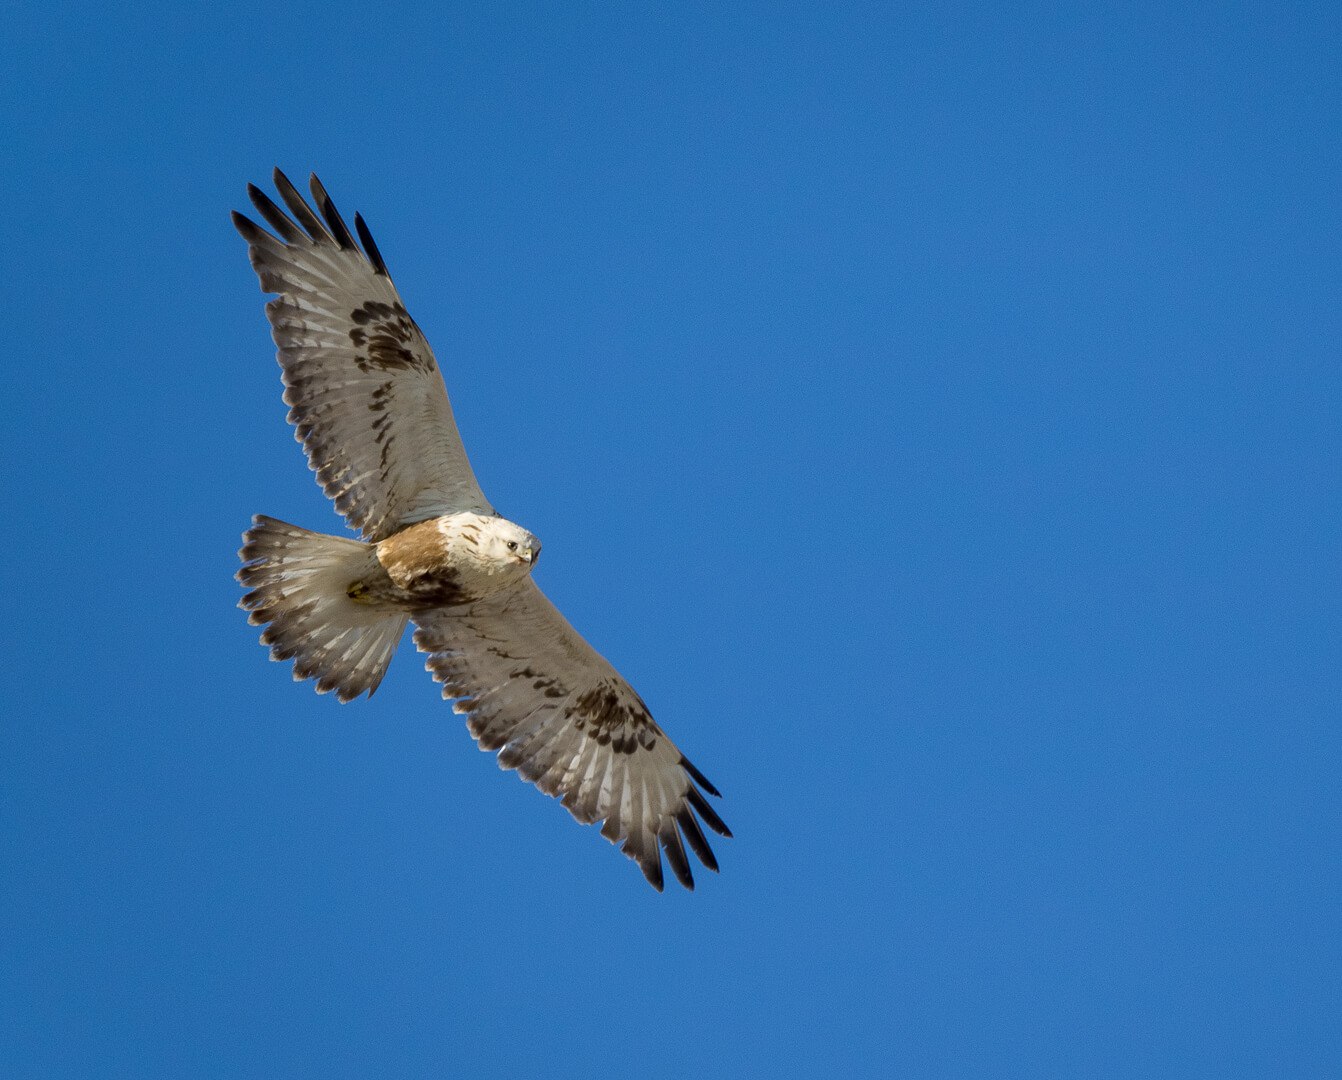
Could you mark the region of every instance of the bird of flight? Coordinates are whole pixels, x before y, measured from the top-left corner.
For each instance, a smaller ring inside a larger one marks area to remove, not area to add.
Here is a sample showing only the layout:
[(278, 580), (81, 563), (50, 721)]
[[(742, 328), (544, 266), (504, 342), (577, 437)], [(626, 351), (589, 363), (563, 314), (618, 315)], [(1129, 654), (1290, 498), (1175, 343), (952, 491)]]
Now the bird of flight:
[(600, 831), (636, 862), (655, 889), (663, 889), (662, 851), (681, 884), (694, 888), (686, 844), (709, 869), (719, 869), (699, 820), (723, 837), (732, 835), (704, 796), (720, 794), (659, 728), (636, 692), (568, 623), (530, 577), (542, 545), (529, 531), (499, 515), (481, 492), (465, 454), (434, 354), (403, 304), (362, 216), (354, 215), (357, 242), (315, 175), (310, 178), (313, 208), (277, 168), (273, 180), (288, 213), (252, 184), (248, 196), (273, 234), (238, 212), (232, 215), (264, 292), (279, 294), (265, 306), (278, 350), (290, 420), (323, 489), (362, 540), (323, 535), (258, 514), (244, 537), (238, 578), (249, 590), (240, 603), (275, 660), (294, 662), (294, 679), (315, 679), (318, 693), (334, 692), (342, 703), (377, 689), (408, 622), (415, 622), (414, 641), (481, 748), (562, 803), (580, 823), (604, 822)]

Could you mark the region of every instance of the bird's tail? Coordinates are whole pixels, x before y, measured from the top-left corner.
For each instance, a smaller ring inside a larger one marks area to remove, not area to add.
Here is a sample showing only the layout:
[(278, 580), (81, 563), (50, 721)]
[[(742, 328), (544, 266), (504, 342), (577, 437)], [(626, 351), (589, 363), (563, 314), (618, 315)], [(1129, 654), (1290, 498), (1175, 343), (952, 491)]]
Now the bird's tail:
[(244, 563), (236, 578), (250, 590), (238, 605), (249, 612), (252, 625), (269, 624), (260, 639), (276, 661), (293, 659), (295, 680), (315, 678), (318, 694), (334, 691), (343, 703), (366, 691), (370, 696), (381, 682), (408, 621), (403, 613), (354, 601), (349, 594), (350, 586), (377, 567), (373, 546), (355, 540), (316, 533), (261, 515), (256, 515), (239, 554)]

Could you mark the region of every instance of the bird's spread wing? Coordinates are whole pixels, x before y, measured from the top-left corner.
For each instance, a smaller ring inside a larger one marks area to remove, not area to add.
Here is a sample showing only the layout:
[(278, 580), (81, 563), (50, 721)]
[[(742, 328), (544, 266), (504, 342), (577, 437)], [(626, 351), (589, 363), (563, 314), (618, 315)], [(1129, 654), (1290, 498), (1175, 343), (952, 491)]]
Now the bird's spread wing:
[(361, 250), (315, 175), (310, 184), (320, 218), (279, 169), (273, 177), (288, 214), (256, 187), (248, 185), (251, 200), (275, 236), (235, 211), (233, 222), (248, 243), (250, 258), (264, 291), (280, 294), (266, 305), (285, 385), (290, 419), (322, 486), (341, 514), (369, 540), (380, 540), (408, 523), (465, 510), (493, 513), (470, 468), (434, 356), (420, 329), (406, 311), (362, 217), (355, 215)]
[(685, 843), (709, 869), (718, 868), (698, 819), (723, 836), (732, 835), (703, 795), (719, 793), (661, 731), (636, 693), (572, 627), (530, 578), (477, 604), (418, 615), (415, 643), (430, 656), (426, 666), (444, 686), (444, 696), (459, 699), (453, 709), (467, 715), (469, 729), (483, 751), (497, 751), (500, 767), (515, 770), (546, 793), (558, 797), (574, 817), (585, 824), (605, 820), (601, 832), (638, 863), (649, 882), (660, 891), (663, 881), (659, 844), (681, 884), (694, 887)]

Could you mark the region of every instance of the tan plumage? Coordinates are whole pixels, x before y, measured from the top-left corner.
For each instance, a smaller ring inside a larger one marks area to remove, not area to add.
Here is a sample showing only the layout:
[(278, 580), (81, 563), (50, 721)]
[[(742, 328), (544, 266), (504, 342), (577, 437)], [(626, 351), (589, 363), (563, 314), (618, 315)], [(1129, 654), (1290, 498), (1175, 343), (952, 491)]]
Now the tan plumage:
[(267, 304), (293, 424), (321, 485), (363, 541), (329, 537), (258, 515), (245, 537), (239, 578), (250, 590), (241, 602), (276, 660), (294, 660), (294, 678), (314, 678), (318, 692), (334, 691), (342, 702), (376, 690), (408, 621), (418, 626), (413, 639), (483, 750), (498, 752), (498, 761), (560, 800), (580, 822), (604, 822), (601, 832), (635, 860), (654, 887), (663, 888), (661, 850), (686, 888), (694, 886), (685, 844), (708, 868), (718, 868), (699, 821), (724, 837), (731, 834), (704, 797), (717, 791), (662, 732), (634, 690), (568, 623), (529, 576), (541, 546), (532, 534), (496, 514), (471, 471), (432, 350), (402, 303), (365, 223), (355, 215), (361, 249), (314, 175), (310, 184), (320, 218), (278, 169), (274, 181), (288, 213), (251, 185), (248, 194), (274, 235), (239, 213), (233, 216), (264, 290), (279, 295)]

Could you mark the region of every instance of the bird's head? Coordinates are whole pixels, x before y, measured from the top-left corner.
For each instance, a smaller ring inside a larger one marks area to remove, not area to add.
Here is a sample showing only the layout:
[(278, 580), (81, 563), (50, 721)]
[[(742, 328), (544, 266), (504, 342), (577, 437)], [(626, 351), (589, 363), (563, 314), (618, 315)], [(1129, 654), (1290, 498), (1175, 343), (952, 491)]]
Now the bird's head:
[(520, 526), (503, 518), (492, 518), (483, 539), (482, 547), (487, 558), (499, 566), (510, 570), (519, 568), (529, 572), (538, 558), (541, 550), (541, 543), (534, 535)]

